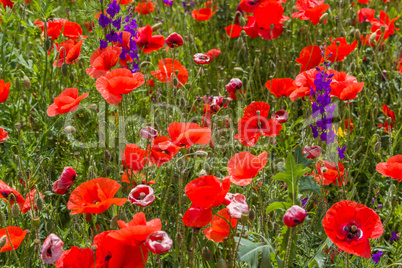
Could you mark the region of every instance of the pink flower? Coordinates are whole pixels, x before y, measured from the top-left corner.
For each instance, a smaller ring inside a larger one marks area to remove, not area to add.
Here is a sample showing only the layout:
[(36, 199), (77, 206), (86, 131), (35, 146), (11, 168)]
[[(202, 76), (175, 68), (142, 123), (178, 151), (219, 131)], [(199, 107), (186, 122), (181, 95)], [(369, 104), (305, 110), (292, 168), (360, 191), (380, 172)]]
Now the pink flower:
[(243, 214), (247, 214), (249, 213), (249, 209), (245, 196), (241, 194), (237, 194), (227, 193), (226, 197), (225, 198), (226, 204), (229, 200), (230, 204), (227, 207), (230, 217), (236, 219), (240, 219), (242, 215)]
[(157, 137), (158, 135), (158, 131), (155, 129), (151, 127), (148, 126), (143, 128), (140, 131), (140, 136), (146, 139), (153, 139)]
[(56, 235), (52, 233), (45, 239), (45, 240), (43, 244), (42, 249), (41, 257), (44, 262), (48, 264), (54, 264), (61, 256), (63, 252), (63, 241)]
[(299, 206), (295, 205), (294, 205), (288, 209), (285, 214), (283, 218), (284, 224), (289, 227), (292, 227), (301, 224), (304, 220), (307, 215), (307, 213), (304, 209)]
[(71, 167), (65, 167), (59, 179), (53, 185), (53, 192), (54, 192), (61, 195), (65, 193), (70, 189), (76, 178), (76, 174), (75, 170)]
[(150, 186), (144, 185), (139, 185), (132, 189), (129, 195), (128, 200), (133, 204), (141, 207), (145, 207), (148, 206), (154, 202), (155, 198), (154, 191)]
[(231, 94), (234, 93), (239, 89), (241, 89), (242, 85), (242, 81), (240, 79), (236, 78), (232, 78), (228, 84), (227, 83), (226, 88), (227, 92)]
[(151, 233), (146, 239), (145, 244), (150, 251), (155, 254), (159, 254), (168, 252), (171, 248), (173, 244), (173, 242), (169, 237), (167, 233), (163, 231), (158, 231)]

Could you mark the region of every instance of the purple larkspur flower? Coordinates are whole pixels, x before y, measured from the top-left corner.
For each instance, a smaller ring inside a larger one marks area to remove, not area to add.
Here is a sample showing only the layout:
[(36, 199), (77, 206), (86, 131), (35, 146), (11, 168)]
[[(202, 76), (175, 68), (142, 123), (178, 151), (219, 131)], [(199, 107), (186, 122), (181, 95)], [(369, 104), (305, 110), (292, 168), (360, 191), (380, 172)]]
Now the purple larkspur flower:
[(111, 21), (107, 15), (103, 14), (101, 14), (99, 18), (99, 25), (103, 28), (110, 24)]
[(399, 233), (397, 234), (394, 230), (391, 235), (390, 242), (392, 242), (392, 241), (400, 239), (400, 237)]
[(116, 3), (118, 2), (114, 1), (112, 2), (108, 5), (108, 9), (105, 11), (113, 18), (118, 12), (119, 14), (120, 8), (120, 6)]
[(372, 260), (377, 264), (379, 263), (381, 256), (382, 258), (383, 252), (379, 251), (378, 252), (372, 255)]
[(344, 159), (345, 157), (345, 155), (344, 154), (347, 146), (346, 144), (343, 148), (337, 147), (338, 153), (340, 159)]
[(108, 46), (108, 42), (106, 40), (102, 39), (100, 39), (100, 49), (103, 49), (107, 47)]

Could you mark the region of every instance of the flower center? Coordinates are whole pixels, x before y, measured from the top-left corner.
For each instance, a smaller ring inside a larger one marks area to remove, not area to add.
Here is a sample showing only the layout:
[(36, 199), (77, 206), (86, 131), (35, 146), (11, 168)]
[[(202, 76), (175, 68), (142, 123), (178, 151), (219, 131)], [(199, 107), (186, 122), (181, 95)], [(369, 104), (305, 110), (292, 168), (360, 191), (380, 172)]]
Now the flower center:
[(344, 235), (344, 236), (343, 240), (347, 242), (357, 241), (363, 237), (363, 232), (361, 228), (360, 224), (359, 224), (355, 222), (350, 222), (342, 227), (342, 231)]

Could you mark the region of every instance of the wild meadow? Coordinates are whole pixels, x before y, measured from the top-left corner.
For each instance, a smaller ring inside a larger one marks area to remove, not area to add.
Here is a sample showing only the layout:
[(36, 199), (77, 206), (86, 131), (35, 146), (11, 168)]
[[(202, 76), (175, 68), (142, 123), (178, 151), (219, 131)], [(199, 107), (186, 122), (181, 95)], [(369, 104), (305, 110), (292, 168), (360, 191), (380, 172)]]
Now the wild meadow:
[(400, 0), (60, 0), (0, 0), (0, 267), (128, 268), (145, 267), (280, 267), (402, 267), (401, 219), (402, 141), (402, 32), (402, 4)]

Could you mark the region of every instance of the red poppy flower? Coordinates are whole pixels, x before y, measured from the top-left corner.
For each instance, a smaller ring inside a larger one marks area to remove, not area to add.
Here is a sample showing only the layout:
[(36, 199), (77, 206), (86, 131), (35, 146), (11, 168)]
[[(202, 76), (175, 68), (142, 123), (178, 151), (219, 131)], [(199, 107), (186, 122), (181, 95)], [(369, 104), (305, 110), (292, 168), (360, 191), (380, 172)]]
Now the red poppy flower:
[(167, 83), (169, 82), (175, 86), (179, 88), (186, 84), (189, 75), (187, 69), (182, 65), (181, 65), (179, 61), (175, 60), (168, 58), (166, 58), (159, 61), (158, 66), (159, 70), (153, 71), (151, 73), (153, 76), (163, 83)]
[(352, 119), (345, 119), (344, 121), (345, 129), (349, 130), (353, 130), (354, 128), (353, 124)]
[(192, 11), (192, 17), (197, 21), (206, 21), (210, 19), (215, 12), (213, 12), (211, 8), (204, 8), (200, 9), (196, 9)]
[(74, 22), (67, 22), (64, 24), (63, 31), (63, 35), (68, 38), (73, 39), (79, 39), (79, 38), (82, 34), (82, 29), (80, 25), (78, 23)]
[(379, 19), (374, 18), (370, 21), (372, 25), (370, 29), (372, 33), (376, 32), (378, 29), (377, 36), (382, 36), (381, 27), (385, 27), (385, 31), (384, 35), (383, 40), (385, 40), (391, 35), (395, 34), (395, 32), (400, 29), (395, 27), (395, 21), (399, 19), (399, 17), (393, 18), (395, 19), (390, 20), (389, 16), (386, 12), (382, 11), (380, 11)]
[(260, 28), (262, 28), (266, 30), (270, 30), (272, 24), (280, 24), (281, 22), (284, 10), (283, 6), (275, 1), (260, 1), (260, 3), (257, 8), (253, 13), (256, 20), (256, 22)]
[(4, 83), (6, 82), (2, 79), (0, 79), (0, 103), (4, 103), (7, 99), (9, 95), (10, 83), (11, 82)]
[(392, 111), (390, 109), (387, 105), (383, 105), (382, 109), (384, 114), (386, 117), (387, 118), (391, 118), (391, 120), (393, 123), (396, 119), (395, 113)]
[(294, 18), (299, 18), (302, 20), (310, 20), (313, 24), (314, 25), (318, 24), (320, 18), (325, 11), (330, 8), (330, 6), (326, 4), (324, 4), (324, 0), (320, 1), (316, 0), (298, 0), (296, 3), (296, 7), (299, 12), (296, 12), (292, 14), (293, 19)]
[(211, 129), (206, 127), (201, 127), (195, 123), (180, 123), (176, 122), (170, 124), (167, 130), (171, 138), (173, 144), (181, 147), (185, 146), (187, 148), (191, 147), (193, 144), (206, 145), (210, 142), (211, 136)]
[(253, 13), (258, 7), (261, 1), (259, 0), (241, 0), (240, 4), (239, 5), (241, 10), (248, 13)]
[(337, 97), (342, 100), (348, 100), (356, 98), (358, 93), (362, 90), (364, 86), (364, 82), (358, 83), (356, 78), (347, 74), (344, 72), (338, 72), (332, 77), (333, 81), (331, 84), (331, 90), (330, 95), (333, 96)]
[(220, 205), (224, 200), (226, 195), (230, 188), (231, 183), (228, 178), (221, 180), (217, 177), (210, 175), (202, 176), (194, 180), (187, 184), (185, 188), (185, 192), (194, 206), (207, 208), (208, 207), (215, 207)]
[(233, 24), (235, 25), (230, 25), (226, 27), (225, 28), (227, 35), (231, 38), (235, 38), (240, 36), (241, 35), (242, 27), (239, 25)]
[(96, 80), (96, 88), (101, 94), (104, 99), (110, 104), (117, 105), (121, 102), (122, 98), (122, 94), (127, 94), (144, 84), (144, 75), (141, 73), (137, 73), (133, 74), (130, 70), (126, 69), (118, 68), (120, 69), (115, 69), (106, 74), (106, 76), (101, 77)]
[(130, 191), (128, 199), (131, 204), (136, 205), (142, 207), (146, 207), (150, 205), (154, 202), (155, 198), (154, 191), (150, 186), (144, 185), (138, 185)]
[(234, 155), (229, 161), (227, 165), (227, 172), (228, 170), (230, 181), (237, 185), (245, 186), (251, 183), (253, 179), (259, 172), (261, 170), (266, 166), (267, 161), (267, 152), (264, 152), (257, 156), (255, 156), (248, 152), (242, 152)]
[(94, 255), (93, 251), (89, 248), (85, 248), (81, 249), (77, 247), (74, 246), (69, 250), (64, 251), (60, 258), (56, 263), (56, 268), (93, 268), (94, 266)]
[[(6, 237), (6, 241), (5, 245), (1, 248), (0, 252), (10, 251), (18, 249), (18, 248), (24, 239), (28, 231), (28, 230), (23, 231), (20, 227), (12, 226), (11, 226), (4, 228), (0, 229), (0, 236), (1, 238), (5, 236)], [(7, 237), (6, 229), (7, 229), (8, 235)], [(11, 239), (11, 244), (10, 242)]]
[(130, 47), (131, 33), (126, 31), (118, 31), (117, 34), (121, 34), (121, 38), (123, 42), (118, 41), (113, 43), (115, 46), (120, 47), (126, 49), (130, 49)]
[(278, 121), (278, 122), (282, 124), (282, 123), (286, 123), (288, 121), (289, 117), (289, 115), (287, 111), (283, 109), (277, 111), (273, 114), (272, 118), (273, 118)]
[(45, 240), (42, 246), (41, 254), (41, 258), (45, 263), (50, 264), (54, 264), (61, 256), (63, 252), (63, 242), (58, 236), (53, 233), (51, 233)]
[(25, 202), (22, 208), (21, 207), (21, 212), (24, 213), (28, 212), (31, 208), (33, 205), (35, 211), (37, 210), (36, 199), (39, 198), (44, 198), (44, 194), (43, 196), (40, 192), (40, 197), (37, 197), (37, 190), (35, 189), (33, 190), (32, 190), (26, 195)]
[(144, 213), (140, 212), (141, 213), (136, 213), (131, 221), (127, 223), (123, 221), (119, 220), (118, 223), (120, 230), (113, 232), (109, 236), (127, 245), (132, 246), (137, 246), (144, 242), (148, 236), (152, 233), (156, 231), (161, 231), (161, 221), (157, 218), (147, 222)]
[[(224, 208), (217, 213), (219, 215), (214, 215), (211, 222), (211, 227), (205, 228), (204, 233), (207, 238), (207, 239), (212, 240), (215, 242), (222, 242), (224, 238), (228, 237), (230, 233), (231, 227), (235, 228), (237, 224), (237, 219), (232, 219), (228, 213), (228, 209)], [(229, 221), (230, 225), (228, 223)]]
[[(48, 21), (46, 26), (47, 32), (47, 37), (51, 37), (52, 41), (53, 40), (57, 39), (60, 35), (64, 25), (64, 24), (69, 21), (65, 19), (58, 19), (60, 20), (56, 20)], [(35, 20), (34, 24), (42, 30), (43, 33), (45, 26), (44, 28), (45, 24), (44, 22), (37, 19), (38, 20)]]
[(133, 0), (118, 0), (117, 3), (117, 4), (122, 5), (126, 5), (130, 4)]
[(66, 193), (71, 187), (72, 185), (75, 181), (76, 177), (76, 173), (74, 169), (70, 167), (65, 167), (60, 177), (53, 185), (53, 192), (54, 192), (61, 195)]
[(368, 238), (375, 239), (381, 237), (384, 230), (379, 216), (371, 209), (359, 203), (347, 200), (343, 200), (334, 204), (327, 212), (323, 220), (323, 226), (326, 233), (333, 243), (339, 248), (344, 251), (354, 255), (369, 258), (371, 257), (371, 250)]
[[(337, 167), (332, 163), (327, 161), (323, 161), (321, 162), (317, 162), (316, 167), (318, 173), (316, 177), (315, 178), (317, 182), (324, 185), (328, 185), (332, 183), (338, 186), (342, 186), (342, 183), (346, 184), (347, 183), (344, 179), (344, 175), (345, 171), (344, 165), (342, 163), (338, 163), (339, 173)], [(339, 174), (341, 175), (341, 179), (339, 178)]]
[(158, 167), (165, 163), (169, 161), (176, 155), (180, 148), (174, 144), (172, 142), (168, 137), (164, 136), (159, 136), (152, 140), (151, 148), (150, 161), (150, 162), (154, 164)]
[(354, 41), (351, 45), (347, 44), (346, 40), (347, 39), (343, 37), (335, 39), (328, 47), (327, 47), (325, 52), (326, 54), (327, 59), (332, 62), (336, 62), (343, 61), (346, 56), (348, 55), (356, 48), (357, 44), (357, 40)]
[(374, 15), (376, 10), (368, 8), (362, 8), (357, 11), (357, 16), (360, 23), (367, 21), (367, 22), (372, 20), (373, 18), (374, 20)]
[(86, 69), (86, 73), (92, 77), (94, 78), (98, 78), (102, 76), (105, 76), (110, 70), (112, 68), (116, 65), (120, 55), (121, 51), (121, 49), (117, 47), (113, 47), (109, 46), (103, 49), (98, 49), (91, 55), (90, 59), (90, 63), (92, 67)]
[(384, 129), (384, 132), (388, 134), (392, 129), (394, 125), (392, 123), (388, 123), (388, 121), (385, 121), (384, 124), (380, 123), (378, 125), (379, 127)]
[(63, 42), (59, 45), (57, 49), (58, 53), (57, 59), (53, 64), (53, 66), (56, 66), (60, 68), (63, 64), (63, 63), (70, 64), (75, 64), (75, 62), (79, 60), (76, 59), (79, 57), (81, 48), (83, 41), (83, 40), (77, 42), (71, 39), (68, 40)]
[(149, 53), (153, 51), (155, 51), (163, 47), (165, 42), (165, 38), (161, 35), (152, 35), (153, 31), (151, 26), (150, 25), (146, 25), (145, 27), (138, 28), (137, 31), (137, 35), (134, 39), (138, 47), (145, 53)]
[(183, 224), (188, 227), (197, 228), (201, 228), (207, 225), (211, 222), (213, 215), (211, 208), (207, 208), (195, 206), (196, 205), (191, 205), (190, 207), (185, 213), (182, 220), (183, 220)]
[(241, 143), (246, 146), (254, 146), (257, 141), (261, 135), (272, 137), (279, 135), (279, 131), (283, 128), (275, 119), (268, 119), (270, 106), (269, 104), (262, 102), (254, 102), (249, 105), (245, 109), (243, 117), (239, 120), (238, 127), (238, 134), (234, 137)]
[(167, 37), (165, 41), (166, 43), (170, 48), (174, 48), (182, 46), (184, 43), (183, 39), (180, 35), (175, 32), (174, 32)]
[(113, 204), (121, 206), (128, 200), (125, 198), (114, 198), (114, 196), (121, 186), (118, 182), (107, 178), (97, 178), (83, 183), (74, 190), (71, 194), (68, 201), (67, 206), (68, 209), (71, 210), (71, 215), (82, 213), (91, 213), (98, 214), (102, 213), (107, 210)]
[(359, 3), (366, 4), (372, 0), (358, 0)]
[(10, 202), (11, 205), (13, 205), (16, 201), (21, 208), (24, 206), (25, 201), (21, 194), (20, 193), (9, 186), (4, 182), (0, 180), (0, 199), (4, 199)]
[(206, 56), (210, 57), (211, 61), (212, 61), (218, 57), (221, 53), (221, 50), (219, 49), (212, 49), (207, 52), (203, 54), (208, 55)]
[(140, 14), (145, 15), (152, 13), (154, 10), (154, 6), (152, 2), (147, 0), (146, 2), (141, 2), (136, 6), (135, 11), (136, 12)]
[(10, 0), (1, 0), (0, 2), (4, 8), (9, 7), (11, 10), (13, 7), (14, 3)]
[(135, 171), (139, 171), (143, 169), (145, 165), (145, 163), (146, 151), (134, 144), (127, 144), (124, 152), (124, 156), (122, 152), (122, 162), (124, 166), (125, 167), (131, 169)]
[(278, 78), (267, 81), (265, 85), (268, 90), (278, 98), (282, 96), (288, 97), (297, 87), (294, 84), (294, 80), (289, 78)]
[[(131, 246), (126, 244), (122, 241), (116, 239), (110, 236), (118, 231), (107, 231), (99, 234), (94, 237), (94, 245), (97, 246), (96, 255), (96, 267), (120, 268), (124, 267), (137, 268), (145, 268), (147, 262), (148, 256), (148, 250), (145, 244), (143, 244), (136, 246)], [(144, 230), (143, 226), (139, 226), (141, 230)], [(130, 239), (128, 236), (126, 239)]]
[(60, 95), (54, 99), (54, 103), (49, 106), (47, 110), (47, 115), (51, 117), (61, 114), (67, 113), (71, 111), (75, 111), (78, 107), (81, 101), (87, 97), (88, 97), (89, 93), (85, 93), (79, 97), (79, 93), (77, 88), (66, 88)]
[(306, 71), (320, 65), (320, 64), (324, 62), (324, 58), (322, 56), (320, 47), (315, 45), (311, 45), (307, 47), (306, 47), (300, 52), (299, 57), (299, 58), (295, 60), (297, 62), (301, 64), (300, 71), (301, 72)]
[(285, 25), (281, 24), (290, 18), (283, 16), (282, 16), (280, 21), (276, 24), (271, 24), (269, 28), (265, 29), (265, 28), (259, 26), (255, 17), (250, 16), (248, 17), (247, 18), (247, 23), (243, 28), (243, 29), (246, 33), (246, 34), (252, 38), (256, 38), (260, 36), (264, 39), (265, 39), (269, 40), (278, 38), (282, 33), (283, 31), (283, 26)]
[(0, 127), (0, 144), (4, 141), (8, 139), (9, 139), (8, 134), (4, 129)]
[(377, 172), (378, 172), (384, 176), (389, 177), (393, 178), (391, 179), (397, 179), (400, 183), (402, 180), (402, 155), (396, 155), (390, 158), (389, 158), (387, 162), (382, 162), (378, 164), (377, 164), (376, 168)]
[(201, 53), (196, 53), (193, 57), (195, 63), (198, 64), (207, 64), (211, 62), (211, 58), (205, 54)]

